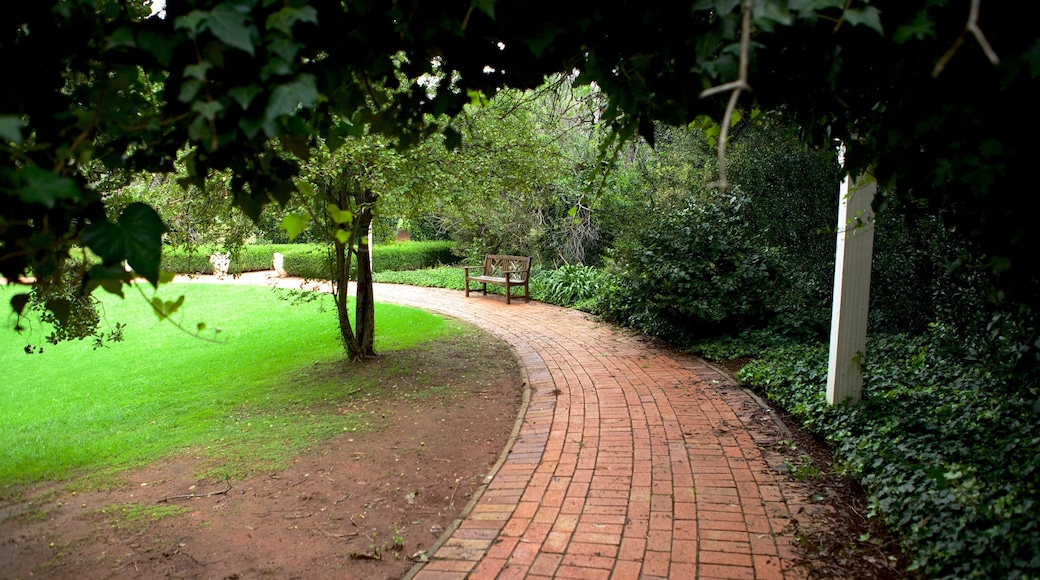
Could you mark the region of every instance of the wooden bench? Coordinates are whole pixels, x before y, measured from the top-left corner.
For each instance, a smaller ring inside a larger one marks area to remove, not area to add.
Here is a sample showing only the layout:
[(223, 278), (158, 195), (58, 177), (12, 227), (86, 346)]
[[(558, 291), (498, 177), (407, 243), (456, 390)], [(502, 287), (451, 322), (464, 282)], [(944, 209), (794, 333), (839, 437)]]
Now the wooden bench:
[[(529, 293), (530, 257), (506, 255), (486, 255), (483, 266), (464, 266), (465, 297), (469, 296), (471, 281), (483, 284), (483, 294), (487, 295), (487, 283), (504, 286), (507, 305), (511, 303), (511, 290), (522, 286), (524, 290), (523, 296), (526, 301), (530, 302)], [(479, 273), (471, 274), (471, 270), (479, 270)]]

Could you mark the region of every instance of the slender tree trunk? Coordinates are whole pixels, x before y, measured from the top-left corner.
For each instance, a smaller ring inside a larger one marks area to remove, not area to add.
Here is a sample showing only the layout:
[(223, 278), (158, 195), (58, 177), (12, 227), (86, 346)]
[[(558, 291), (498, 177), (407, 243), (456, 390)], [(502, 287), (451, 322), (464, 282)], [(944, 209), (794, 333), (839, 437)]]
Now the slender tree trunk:
[(340, 335), (349, 357), (354, 361), (362, 359), (364, 354), (361, 346), (358, 341), (351, 322), (348, 304), (348, 290), (350, 274), (351, 255), (350, 246), (337, 241), (334, 245), (336, 282), (335, 293)]
[(361, 209), (358, 215), (357, 244), (357, 297), (355, 317), (357, 325), (357, 337), (362, 357), (375, 356), (374, 345), (374, 300), (371, 270), (371, 249), (368, 243), (368, 233), (373, 218), (371, 206), (376, 198), (369, 189), (365, 189), (361, 194), (358, 205)]

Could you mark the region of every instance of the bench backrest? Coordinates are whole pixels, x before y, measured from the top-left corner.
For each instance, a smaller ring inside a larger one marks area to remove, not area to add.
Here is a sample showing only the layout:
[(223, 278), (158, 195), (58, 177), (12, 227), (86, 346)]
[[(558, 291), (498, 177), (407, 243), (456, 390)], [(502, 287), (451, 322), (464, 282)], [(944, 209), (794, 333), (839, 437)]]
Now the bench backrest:
[(486, 255), (484, 263), (483, 276), (504, 277), (504, 271), (510, 271), (510, 282), (517, 282), (521, 283), (526, 282), (529, 275), (531, 258), (523, 256), (503, 255)]

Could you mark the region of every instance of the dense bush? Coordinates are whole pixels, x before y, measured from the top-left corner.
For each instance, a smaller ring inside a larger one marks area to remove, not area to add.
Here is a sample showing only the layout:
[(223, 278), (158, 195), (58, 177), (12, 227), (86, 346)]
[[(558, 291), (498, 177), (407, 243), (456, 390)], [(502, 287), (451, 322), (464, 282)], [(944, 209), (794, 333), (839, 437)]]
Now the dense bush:
[(880, 517), (902, 534), (914, 566), (930, 577), (957, 578), (1019, 578), (1040, 576), (1040, 392), (1037, 381), (1011, 371), (1014, 365), (994, 350), (986, 360), (973, 360), (962, 346), (958, 352), (949, 347), (965, 343), (949, 326), (933, 325), (924, 336), (886, 335), (870, 337), (865, 364), (864, 403), (856, 407), (828, 406), (824, 399), (827, 348), (824, 344), (766, 348), (758, 359), (745, 366), (738, 377), (796, 415), (809, 428), (827, 438), (846, 474), (862, 482), (869, 492), (871, 515)]
[(458, 263), (459, 258), (452, 253), (452, 242), (443, 241), (422, 241), (394, 244), (378, 245), (373, 248), (373, 272), (414, 270)]
[(781, 296), (785, 304), (796, 303), (795, 291), (780, 278), (777, 255), (767, 248), (758, 247), (743, 231), (742, 224), (747, 199), (735, 195), (689, 196), (676, 210), (665, 212), (636, 239), (619, 240), (612, 253), (614, 264), (605, 280), (600, 307), (607, 319), (679, 342), (735, 328), (764, 327), (777, 316)]

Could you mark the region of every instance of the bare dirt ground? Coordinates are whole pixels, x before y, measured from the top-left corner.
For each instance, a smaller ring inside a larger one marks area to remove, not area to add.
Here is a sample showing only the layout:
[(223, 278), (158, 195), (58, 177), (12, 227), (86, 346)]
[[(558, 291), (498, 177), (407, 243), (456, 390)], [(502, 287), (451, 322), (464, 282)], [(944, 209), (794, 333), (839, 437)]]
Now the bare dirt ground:
[(77, 485), (46, 485), (27, 490), (0, 489), (0, 579), (200, 578), (213, 579), (260, 578), (400, 578), (418, 561), (467, 504), (505, 449), (519, 411), (524, 387), (520, 372), (509, 350), (481, 333), (485, 340), (464, 337), (406, 352), (391, 353), (361, 365), (329, 365), (316, 371), (333, 377), (340, 373), (368, 373), (381, 381), (382, 388), (351, 403), (343, 412), (370, 412), (381, 428), (367, 433), (350, 433), (315, 446), (284, 471), (257, 475), (241, 481), (201, 480), (195, 475), (212, 466), (206, 461), (186, 454), (127, 473), (116, 489), (72, 491)]

